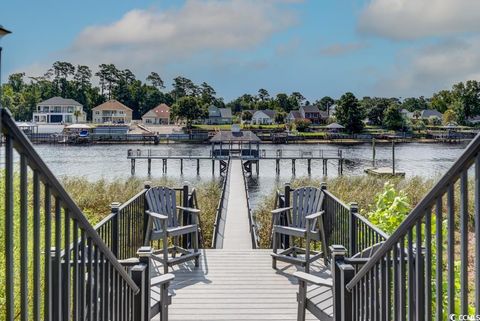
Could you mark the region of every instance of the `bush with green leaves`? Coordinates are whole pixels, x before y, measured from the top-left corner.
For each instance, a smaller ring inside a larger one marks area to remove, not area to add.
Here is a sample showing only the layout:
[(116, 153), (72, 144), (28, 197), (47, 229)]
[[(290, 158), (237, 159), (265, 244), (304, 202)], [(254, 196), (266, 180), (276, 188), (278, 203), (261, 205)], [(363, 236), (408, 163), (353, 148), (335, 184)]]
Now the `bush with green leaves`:
[(386, 181), (383, 191), (376, 195), (375, 200), (375, 204), (367, 214), (367, 218), (375, 225), (388, 234), (392, 234), (405, 218), (411, 210), (407, 195), (402, 191), (397, 191), (392, 183)]

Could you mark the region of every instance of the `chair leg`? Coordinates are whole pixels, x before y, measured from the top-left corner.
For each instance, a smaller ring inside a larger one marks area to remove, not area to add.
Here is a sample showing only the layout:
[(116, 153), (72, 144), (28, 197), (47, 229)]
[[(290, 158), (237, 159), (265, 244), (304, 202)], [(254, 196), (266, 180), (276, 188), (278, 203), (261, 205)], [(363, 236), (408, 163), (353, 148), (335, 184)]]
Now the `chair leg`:
[[(193, 242), (194, 248), (194, 253), (198, 253), (198, 248), (199, 240), (198, 229), (196, 229), (194, 233), (194, 238)], [(195, 267), (199, 267), (199, 256), (196, 256), (195, 259)]]
[[(273, 253), (276, 254), (277, 254), (277, 245), (278, 247), (277, 240), (277, 234), (274, 230), (273, 232), (272, 241), (273, 249)], [(273, 269), (277, 269), (276, 258), (274, 257), (272, 257), (272, 267)]]
[[(305, 273), (309, 273), (310, 267), (310, 245), (311, 241), (310, 236), (310, 232), (307, 228), (307, 234), (305, 243)], [(309, 224), (307, 224), (307, 227), (309, 228)]]
[(298, 304), (297, 317), (297, 321), (305, 321), (306, 309), (306, 282), (301, 280), (299, 280), (299, 290), (297, 298)]
[(167, 233), (163, 233), (163, 259), (164, 273), (167, 274), (168, 272), (168, 237)]
[(160, 309), (161, 321), (168, 321), (168, 304), (169, 306), (168, 299), (168, 289), (169, 283), (161, 285), (161, 296), (160, 294), (161, 300), (161, 307)]

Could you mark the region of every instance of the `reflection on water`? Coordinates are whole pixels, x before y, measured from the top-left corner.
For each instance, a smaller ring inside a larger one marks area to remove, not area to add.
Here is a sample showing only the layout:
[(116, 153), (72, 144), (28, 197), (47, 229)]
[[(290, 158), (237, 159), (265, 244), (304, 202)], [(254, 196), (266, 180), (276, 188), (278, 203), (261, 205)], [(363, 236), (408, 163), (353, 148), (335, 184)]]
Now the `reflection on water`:
[[(90, 180), (102, 179), (130, 178), (130, 162), (127, 158), (127, 149), (151, 149), (155, 155), (210, 155), (210, 145), (180, 144), (149, 146), (127, 145), (118, 145), (67, 146), (57, 145), (35, 145), (36, 149), (57, 176), (83, 176)], [(434, 177), (443, 174), (464, 149), (466, 145), (431, 144), (409, 143), (411, 144), (396, 144), (396, 168), (406, 172), (407, 176), (419, 175), (426, 177)], [(283, 155), (299, 155), (303, 152), (311, 152), (317, 156), (322, 150), (326, 153), (336, 153), (339, 148), (343, 150), (343, 156), (348, 160), (344, 165), (344, 175), (362, 175), (365, 167), (371, 166), (372, 160), (372, 153), (371, 146), (367, 144), (348, 146), (326, 145), (275, 145), (265, 144), (260, 147), (273, 154), (278, 149), (283, 149)], [(282, 184), (292, 179), (291, 161), (281, 161), (281, 171), (279, 177), (275, 173), (275, 161), (263, 160), (260, 163), (260, 175), (253, 180), (249, 184), (253, 207), (262, 195), (270, 193), (278, 184)], [(168, 170), (166, 176), (179, 182), (187, 181), (193, 184), (212, 179), (211, 160), (200, 160), (200, 175), (196, 176), (196, 160), (184, 160), (184, 175), (180, 175), (180, 160), (168, 160)], [(377, 144), (376, 151), (377, 164), (381, 166), (391, 166), (391, 145), (381, 145)], [(136, 164), (136, 177), (147, 180), (147, 162), (138, 160)], [(296, 160), (296, 177), (307, 176), (306, 160)], [(312, 178), (322, 178), (322, 162), (312, 160)], [(152, 177), (162, 177), (161, 160), (154, 161), (152, 163)], [(328, 176), (333, 177), (338, 174), (337, 161), (330, 161), (328, 165)], [(215, 174), (218, 178), (218, 163)]]

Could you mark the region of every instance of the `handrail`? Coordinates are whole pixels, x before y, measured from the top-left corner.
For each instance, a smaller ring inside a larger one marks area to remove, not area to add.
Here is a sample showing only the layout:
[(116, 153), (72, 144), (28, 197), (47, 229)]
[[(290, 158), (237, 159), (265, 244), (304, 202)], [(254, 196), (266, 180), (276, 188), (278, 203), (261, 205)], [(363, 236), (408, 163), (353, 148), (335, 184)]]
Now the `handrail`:
[(246, 196), (248, 214), (250, 230), (252, 245), (253, 250), (258, 248), (258, 239), (255, 221), (253, 217), (253, 213), (250, 204), (250, 199), (247, 182), (247, 178), (245, 174), (246, 174), (244, 169), (242, 167), (242, 175), (243, 177)]
[(140, 289), (126, 271), (124, 267), (120, 264), (115, 256), (106, 245), (95, 230), (91, 225), (73, 200), (38, 154), (31, 143), (23, 132), (16, 125), (10, 112), (6, 109), (0, 109), (2, 126), (2, 131), (8, 130), (14, 138), (14, 143), (17, 148), (28, 157), (28, 161), (30, 166), (42, 173), (39, 179), (52, 188), (52, 194), (56, 194), (60, 198), (64, 204), (64, 208), (68, 208), (70, 215), (79, 223), (80, 227), (84, 229), (88, 237), (92, 239), (92, 242), (98, 246), (100, 250), (104, 254), (106, 259), (111, 263), (114, 269), (118, 272), (135, 294), (139, 292)]
[(427, 211), (437, 199), (445, 193), (450, 185), (460, 177), (461, 172), (470, 167), (474, 162), (480, 150), (480, 135), (477, 135), (470, 143), (462, 154), (445, 174), (423, 198), (415, 207), (411, 212), (395, 231), (375, 253), (372, 257), (358, 272), (351, 281), (347, 284), (346, 288), (351, 291), (369, 271), (384, 258), (384, 257), (415, 225), (420, 220), (425, 216)]
[(227, 171), (226, 169), (224, 180), (223, 178), (222, 186), (222, 190), (221, 194), (220, 199), (217, 206), (213, 233), (212, 242), (212, 248), (217, 248), (218, 235), (219, 231), (218, 229), (220, 224), (220, 222), (224, 208), (225, 196), (226, 193), (230, 175), (229, 176), (230, 166), (230, 158), (228, 158)]

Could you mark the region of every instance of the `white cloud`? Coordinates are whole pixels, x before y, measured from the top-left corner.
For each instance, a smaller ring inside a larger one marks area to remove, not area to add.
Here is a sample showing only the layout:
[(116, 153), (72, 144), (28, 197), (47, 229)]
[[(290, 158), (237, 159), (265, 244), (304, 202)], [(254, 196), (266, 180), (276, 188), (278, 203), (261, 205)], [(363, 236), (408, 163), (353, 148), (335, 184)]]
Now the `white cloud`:
[(480, 31), (480, 1), (476, 0), (371, 0), (361, 13), (358, 24), (359, 31), (393, 39), (412, 39), (431, 36), (441, 36)]
[(295, 15), (285, 10), (278, 4), (284, 1), (225, 0), (188, 0), (181, 8), (159, 11), (154, 9), (146, 10), (133, 10), (127, 13), (119, 20), (107, 25), (90, 26), (82, 31), (68, 50), (67, 55), (76, 60), (88, 64), (98, 64), (104, 62), (109, 62), (128, 66), (135, 70), (142, 69), (153, 64), (160, 65), (172, 62), (178, 63), (193, 56), (208, 52), (222, 52), (232, 50), (249, 50), (262, 43), (275, 33), (284, 29), (295, 23)]
[(320, 51), (321, 54), (327, 56), (338, 56), (354, 52), (363, 49), (367, 47), (367, 43), (357, 42), (353, 42), (349, 43), (337, 43), (321, 48)]
[(398, 58), (398, 62), (389, 75), (378, 80), (375, 91), (381, 94), (398, 96), (431, 95), (432, 93), (441, 89), (448, 89), (455, 83), (472, 79), (480, 79), (480, 61), (478, 58), (478, 52), (480, 52), (480, 35), (461, 40), (447, 40), (437, 44), (427, 46), (401, 53)]

